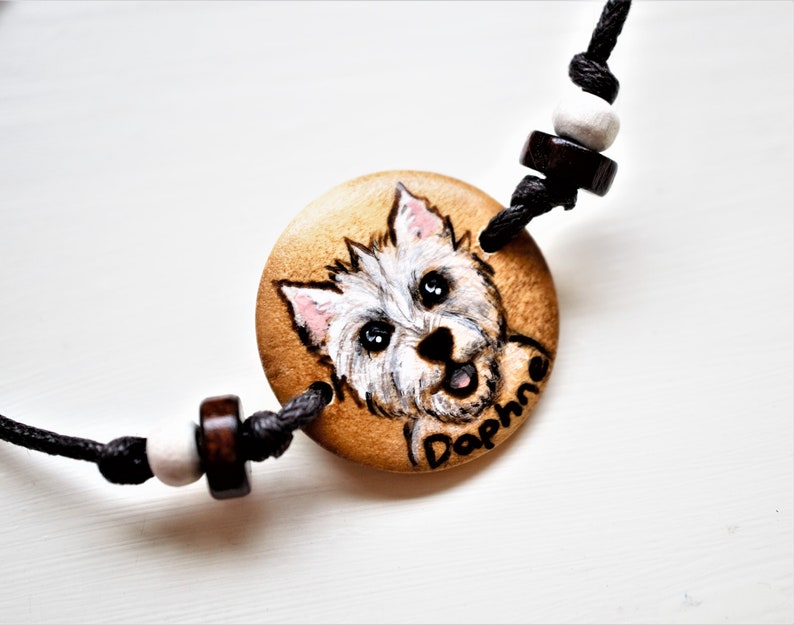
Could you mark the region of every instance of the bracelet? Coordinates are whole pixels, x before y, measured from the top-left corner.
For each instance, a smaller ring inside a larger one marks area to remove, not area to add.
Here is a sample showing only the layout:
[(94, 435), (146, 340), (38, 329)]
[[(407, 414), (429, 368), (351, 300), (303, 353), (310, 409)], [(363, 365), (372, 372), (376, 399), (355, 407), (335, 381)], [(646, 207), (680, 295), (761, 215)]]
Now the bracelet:
[(140, 484), (153, 477), (170, 486), (188, 485), (206, 474), (210, 495), (221, 500), (250, 493), (248, 464), (284, 454), (298, 428), (330, 451), (365, 465), (396, 472), (433, 472), (463, 464), (498, 446), (522, 424), (545, 388), (557, 351), (558, 311), (552, 277), (539, 250), (525, 229), (531, 220), (555, 208), (574, 209), (579, 188), (603, 197), (610, 190), (618, 165), (602, 154), (617, 137), (620, 122), (612, 106), (620, 86), (607, 64), (630, 8), (630, 0), (608, 0), (585, 51), (571, 58), (568, 77), (580, 90), (563, 99), (552, 115), (554, 134), (534, 130), (526, 141), (519, 162), (543, 176), (528, 175), (519, 182), (507, 207), (459, 180), (425, 172), (393, 171), (364, 176), (334, 188), (304, 209), (286, 229), (267, 261), (260, 283), (256, 317), (257, 337), (263, 367), (282, 408), (277, 412), (257, 412), (244, 419), (239, 397), (230, 395), (205, 399), (199, 407), (199, 422), (167, 422), (146, 437), (122, 436), (105, 444), (35, 428), (0, 415), (0, 440), (53, 455), (96, 463), (102, 475), (113, 484)]

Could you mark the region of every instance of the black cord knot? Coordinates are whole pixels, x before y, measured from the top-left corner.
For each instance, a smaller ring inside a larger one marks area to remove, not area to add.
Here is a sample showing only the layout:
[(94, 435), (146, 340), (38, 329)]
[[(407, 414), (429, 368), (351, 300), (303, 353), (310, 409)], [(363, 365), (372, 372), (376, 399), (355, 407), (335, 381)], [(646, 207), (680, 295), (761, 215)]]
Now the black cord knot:
[(511, 206), (501, 211), (493, 217), (481, 234), (479, 240), (481, 248), (486, 252), (491, 253), (499, 250), (523, 230), (532, 219), (549, 211), (556, 206), (562, 206), (568, 211), (575, 206), (577, 198), (577, 188), (566, 182), (549, 178), (544, 179), (533, 175), (527, 175), (518, 185), (511, 199)]
[(333, 392), (329, 384), (321, 382), (315, 382), (303, 393), (289, 400), (278, 413), (263, 411), (255, 413), (245, 420), (242, 427), (242, 436), (243, 454), (246, 459), (259, 462), (271, 457), (277, 458), (285, 452), (293, 440), (293, 431), (309, 425), (333, 399)]
[(572, 82), (587, 92), (602, 98), (611, 104), (615, 102), (619, 89), (619, 83), (608, 67), (607, 61), (616, 44), (623, 27), (631, 5), (631, 0), (608, 0), (603, 9), (599, 20), (593, 32), (586, 52), (580, 53), (573, 57), (569, 66), (569, 76)]
[(617, 97), (619, 90), (619, 81), (611, 72), (606, 62), (602, 62), (591, 58), (585, 52), (574, 55), (569, 65), (569, 76), (572, 82), (587, 92), (597, 96), (612, 104)]
[(511, 205), (526, 205), (530, 215), (530, 220), (535, 217), (548, 211), (557, 206), (563, 206), (566, 211), (574, 208), (577, 198), (577, 188), (568, 183), (554, 178), (548, 178), (542, 179), (533, 175), (527, 175), (518, 184), (511, 198)]
[(270, 411), (262, 411), (253, 414), (243, 422), (242, 434), (243, 456), (248, 460), (260, 462), (270, 457), (279, 457), (286, 451), (293, 439), (292, 430), (284, 427), (284, 423), (279, 419), (278, 414)]
[(108, 481), (118, 484), (141, 484), (153, 476), (146, 457), (146, 439), (138, 437), (122, 437), (113, 440), (104, 445), (97, 462), (100, 472)]

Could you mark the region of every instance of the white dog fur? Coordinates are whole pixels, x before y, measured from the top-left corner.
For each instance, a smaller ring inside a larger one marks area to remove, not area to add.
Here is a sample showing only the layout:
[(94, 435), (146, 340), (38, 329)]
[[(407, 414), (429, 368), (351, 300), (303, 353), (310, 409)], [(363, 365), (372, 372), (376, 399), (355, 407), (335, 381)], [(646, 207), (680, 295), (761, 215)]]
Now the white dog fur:
[[(277, 286), (289, 306), (293, 321), (305, 344), (332, 367), (338, 384), (351, 388), (372, 413), (385, 417), (432, 417), (444, 422), (463, 424), (473, 420), (496, 401), (501, 388), (500, 359), (505, 344), (506, 324), (500, 296), (492, 278), (494, 270), (471, 251), (468, 233), (457, 240), (450, 222), (421, 198), (413, 196), (403, 185), (398, 183), (386, 235), (373, 240), (368, 246), (347, 240), (350, 259), (346, 262), (336, 261), (326, 283), (279, 282)], [(439, 302), (429, 306), (422, 299), (419, 286), (430, 271), (444, 276), (449, 292)], [(369, 321), (391, 330), (391, 334), (382, 338), (387, 347), (369, 352), (362, 341), (362, 330)], [(439, 346), (435, 351), (421, 345), (431, 335)]]

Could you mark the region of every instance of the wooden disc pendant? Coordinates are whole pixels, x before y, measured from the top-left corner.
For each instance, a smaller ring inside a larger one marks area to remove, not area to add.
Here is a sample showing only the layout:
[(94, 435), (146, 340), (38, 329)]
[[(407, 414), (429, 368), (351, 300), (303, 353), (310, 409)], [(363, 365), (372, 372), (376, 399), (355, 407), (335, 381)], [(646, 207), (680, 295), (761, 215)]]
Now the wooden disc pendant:
[(479, 233), (502, 207), (485, 193), (460, 181), (433, 173), (394, 171), (365, 176), (336, 187), (305, 208), (281, 235), (264, 269), (257, 300), (256, 327), (261, 360), (275, 395), (282, 404), (317, 380), (328, 382), (334, 389), (334, 400), (306, 431), (319, 444), (340, 456), (388, 471), (408, 472), (439, 471), (471, 460), (500, 444), (525, 421), (548, 380), (557, 346), (559, 310), (551, 275), (537, 246), (526, 232), (494, 254), (487, 254), (478, 245)]

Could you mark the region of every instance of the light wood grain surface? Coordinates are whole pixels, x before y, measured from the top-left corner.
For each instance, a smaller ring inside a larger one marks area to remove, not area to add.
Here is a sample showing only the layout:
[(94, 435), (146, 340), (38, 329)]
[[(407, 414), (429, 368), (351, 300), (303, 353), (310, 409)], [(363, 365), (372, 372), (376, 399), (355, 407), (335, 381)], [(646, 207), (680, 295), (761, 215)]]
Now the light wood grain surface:
[[(0, 444), (0, 623), (110, 623), (791, 623), (794, 546), (794, 228), (793, 211), (794, 5), (788, 2), (636, 2), (610, 64), (623, 85), (616, 104), (623, 129), (608, 153), (621, 167), (607, 197), (583, 196), (574, 212), (556, 210), (530, 227), (554, 274), (560, 302), (561, 335), (554, 373), (530, 423), (487, 457), (441, 474), (406, 476), (381, 473), (337, 458), (300, 435), (284, 457), (252, 467), (253, 494), (232, 502), (212, 501), (203, 482), (176, 490), (154, 482), (130, 488), (106, 484), (93, 466)], [(124, 434), (144, 436), (167, 415), (195, 418), (203, 396), (238, 393), (248, 411), (277, 407), (259, 364), (253, 321), (258, 280), (275, 238), (298, 210), (339, 182), (370, 172), (401, 168), (434, 171), (465, 180), (505, 203), (525, 171), (516, 158), (531, 129), (551, 130), (551, 112), (566, 87), (569, 57), (585, 48), (601, 3), (262, 3), (25, 3), (0, 5), (0, 413), (46, 428), (105, 441)]]

